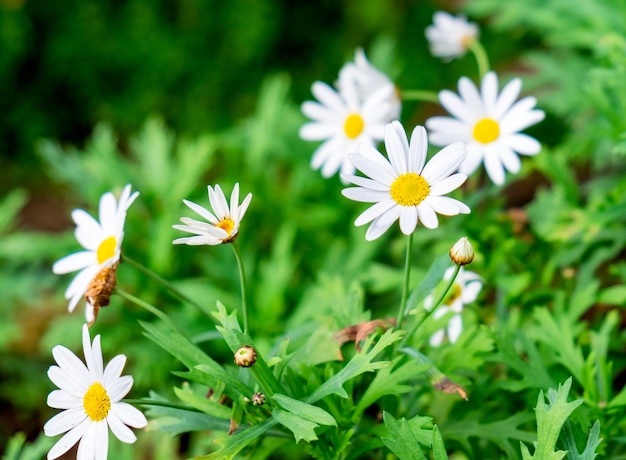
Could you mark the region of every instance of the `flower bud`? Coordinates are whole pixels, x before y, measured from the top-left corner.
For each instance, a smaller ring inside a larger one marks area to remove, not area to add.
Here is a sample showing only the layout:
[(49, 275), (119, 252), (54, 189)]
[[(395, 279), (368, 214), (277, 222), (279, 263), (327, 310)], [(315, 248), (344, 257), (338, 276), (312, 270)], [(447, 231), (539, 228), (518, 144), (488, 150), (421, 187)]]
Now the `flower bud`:
[(462, 266), (471, 263), (474, 257), (474, 251), (472, 246), (467, 237), (463, 237), (458, 240), (450, 250), (449, 255), (453, 262), (457, 265)]
[(249, 367), (253, 365), (256, 361), (257, 357), (257, 353), (255, 349), (251, 346), (245, 345), (238, 349), (234, 356), (234, 360), (237, 365), (241, 367)]
[(260, 392), (257, 392), (252, 395), (252, 403), (257, 406), (259, 405), (263, 405), (265, 402), (265, 396), (264, 394)]

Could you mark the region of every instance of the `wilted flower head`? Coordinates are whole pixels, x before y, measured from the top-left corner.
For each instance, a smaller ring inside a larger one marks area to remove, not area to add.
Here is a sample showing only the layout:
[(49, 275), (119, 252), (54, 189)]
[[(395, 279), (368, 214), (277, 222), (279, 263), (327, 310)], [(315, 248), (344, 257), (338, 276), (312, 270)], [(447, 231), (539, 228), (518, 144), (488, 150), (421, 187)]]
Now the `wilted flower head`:
[[(439, 330), (432, 335), (429, 342), (433, 346), (437, 346), (442, 343), (445, 335), (447, 334), (450, 343), (455, 343), (461, 334), (462, 330), (462, 319), (461, 315), (464, 305), (475, 301), (482, 287), (482, 282), (480, 276), (461, 267), (453, 284), (450, 289), (448, 295), (433, 314), (434, 319), (440, 318), (450, 312), (454, 313), (445, 328)], [(434, 297), (431, 293), (424, 301), (424, 308), (430, 310), (433, 306)], [(450, 267), (444, 274), (443, 280), (449, 281), (454, 271), (455, 267)]]
[(464, 16), (456, 17), (442, 11), (437, 11), (433, 17), (433, 25), (428, 26), (424, 32), (429, 42), (431, 53), (435, 56), (448, 60), (463, 56), (466, 52), (469, 46), (478, 37), (478, 27), (473, 23), (468, 22)]
[(356, 219), (355, 225), (360, 226), (371, 222), (366, 234), (366, 240), (373, 240), (379, 237), (392, 225), (395, 220), (399, 220), (401, 231), (408, 236), (414, 231), (418, 222), (431, 229), (438, 226), (437, 213), (445, 215), (456, 215), (460, 213), (469, 213), (470, 209), (463, 203), (450, 197), (442, 196), (457, 188), (466, 180), (466, 176), (455, 172), (466, 156), (465, 145), (460, 142), (447, 146), (438, 153), (426, 164), (426, 157), (428, 144), (426, 130), (420, 125), (413, 130), (410, 145), (403, 127), (397, 120), (385, 126), (385, 143), (388, 159), (371, 146), (364, 144), (359, 145), (359, 153), (349, 155), (350, 160), (366, 177), (348, 175), (342, 176), (345, 180), (357, 186), (344, 189), (341, 193), (349, 199), (362, 202), (375, 203)]
[(458, 82), (459, 95), (449, 90), (440, 91), (439, 98), (441, 103), (453, 117), (431, 117), (426, 122), (426, 126), (430, 133), (430, 141), (435, 145), (446, 145), (452, 142), (461, 141), (466, 142), (468, 154), (459, 171), (470, 176), (483, 161), (490, 179), (496, 184), (501, 185), (505, 180), (505, 169), (513, 173), (518, 173), (522, 165), (518, 155), (536, 155), (542, 147), (538, 141), (520, 131), (544, 119), (544, 111), (535, 109), (536, 99), (530, 96), (516, 101), (521, 89), (521, 81), (518, 77), (510, 81), (498, 95), (498, 78), (494, 72), (488, 72), (483, 79), (480, 90), (466, 77), (462, 77)]
[(248, 194), (240, 205), (239, 202), (239, 184), (236, 183), (232, 192), (229, 205), (223, 192), (219, 185), (215, 185), (215, 189), (208, 185), (208, 195), (214, 214), (203, 207), (187, 200), (182, 200), (185, 204), (208, 222), (203, 222), (183, 216), (180, 220), (185, 225), (175, 224), (173, 228), (189, 233), (195, 234), (196, 236), (184, 237), (174, 240), (172, 244), (203, 245), (215, 245), (233, 242), (238, 235), (240, 224), (246, 212), (252, 198), (252, 193)]
[(365, 101), (372, 95), (381, 89), (390, 86), (394, 88), (389, 97), (389, 112), (387, 116), (388, 121), (394, 120), (400, 118), (401, 106), (401, 100), (393, 82), (389, 77), (370, 63), (367, 58), (362, 48), (358, 48), (355, 53), (355, 57), (354, 62), (349, 62), (345, 64), (340, 71), (337, 84), (340, 89), (345, 85), (353, 83), (356, 86), (357, 94), (361, 101)]
[[(104, 270), (116, 266), (120, 259), (121, 247), (124, 235), (124, 227), (127, 210), (139, 194), (138, 192), (131, 193), (131, 185), (126, 185), (118, 202), (110, 191), (101, 196), (99, 207), (99, 222), (82, 209), (75, 209), (72, 213), (72, 218), (76, 224), (75, 235), (78, 241), (86, 250), (71, 254), (55, 262), (52, 269), (55, 274), (64, 274), (80, 270), (74, 278), (66, 290), (65, 297), (69, 299), (68, 310), (73, 311), (81, 298), (85, 298), (87, 292), (97, 276)], [(97, 310), (102, 304), (96, 307), (92, 301), (87, 297), (86, 302), (86, 315), (87, 323), (91, 325), (95, 320)], [(113, 270), (113, 281), (115, 275)]]
[(129, 427), (142, 428), (147, 425), (147, 420), (139, 410), (127, 403), (121, 401), (129, 392), (133, 384), (133, 378), (129, 376), (120, 376), (126, 361), (125, 355), (116, 355), (104, 369), (99, 334), (91, 344), (87, 325), (84, 325), (82, 331), (84, 355), (86, 365), (73, 353), (65, 347), (58, 345), (53, 348), (52, 352), (57, 365), (49, 368), (48, 373), (49, 379), (60, 389), (52, 391), (48, 396), (47, 403), (50, 407), (63, 410), (48, 421), (44, 426), (45, 436), (56, 436), (62, 433), (67, 433), (52, 447), (46, 459), (52, 460), (60, 457), (79, 441), (77, 459), (106, 459), (108, 452), (108, 432), (109, 428), (120, 441), (127, 443), (134, 443), (137, 437)]

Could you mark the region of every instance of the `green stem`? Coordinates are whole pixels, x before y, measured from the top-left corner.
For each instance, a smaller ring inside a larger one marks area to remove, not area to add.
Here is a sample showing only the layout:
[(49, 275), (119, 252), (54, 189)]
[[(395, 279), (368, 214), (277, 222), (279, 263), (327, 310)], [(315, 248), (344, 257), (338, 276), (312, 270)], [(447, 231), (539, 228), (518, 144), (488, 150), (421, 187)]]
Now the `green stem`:
[(486, 52), (480, 41), (474, 40), (469, 44), (469, 49), (474, 55), (477, 61), (478, 68), (479, 74), (481, 81), (490, 69), (489, 60)]
[(396, 327), (400, 329), (405, 316), (406, 304), (407, 304), (410, 279), (411, 257), (411, 251), (413, 236), (412, 232), (407, 239), (407, 245), (405, 259), (404, 275), (404, 279), (402, 293), (402, 297), (396, 321)]
[(234, 241), (231, 244), (237, 261), (239, 272), (241, 293), (242, 311), (244, 331), (244, 335), (248, 333), (248, 309), (246, 297), (246, 285), (244, 265), (242, 260), (241, 255)]
[(187, 405), (174, 403), (167, 401), (162, 401), (146, 399), (124, 399), (122, 401), (132, 405), (153, 406), (166, 407), (171, 408), (192, 411), (198, 411), (192, 407)]
[(144, 309), (158, 317), (171, 326), (174, 330), (178, 331), (178, 329), (173, 321), (164, 313), (160, 310), (154, 306), (136, 297), (129, 293), (118, 288), (115, 288), (115, 293), (126, 300)]
[(461, 267), (460, 265), (456, 265), (453, 273), (446, 287), (437, 300), (433, 304), (432, 308), (428, 310), (422, 309), (421, 311), (421, 315), (417, 321), (410, 330), (408, 334), (404, 338), (399, 346), (404, 346), (408, 340), (417, 330), (435, 311), (442, 303), (451, 287), (452, 287)]
[(436, 92), (425, 90), (406, 90), (401, 92), (401, 98), (405, 101), (413, 100), (420, 101), (439, 103), (438, 93)]
[(179, 290), (173, 284), (140, 263), (130, 258), (124, 254), (122, 254), (122, 261), (127, 262), (131, 265), (161, 284), (182, 300), (198, 309), (199, 311), (208, 316), (211, 321), (215, 322), (211, 314), (206, 309)]

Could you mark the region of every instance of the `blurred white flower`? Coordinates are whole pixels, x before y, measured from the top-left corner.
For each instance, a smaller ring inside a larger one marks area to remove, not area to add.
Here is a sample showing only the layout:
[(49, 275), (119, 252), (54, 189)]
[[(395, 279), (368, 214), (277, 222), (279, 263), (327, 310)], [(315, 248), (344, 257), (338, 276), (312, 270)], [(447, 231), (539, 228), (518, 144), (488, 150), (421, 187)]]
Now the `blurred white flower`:
[(498, 95), (498, 78), (494, 72), (488, 72), (483, 79), (480, 90), (466, 77), (462, 77), (458, 82), (459, 95), (449, 90), (440, 91), (439, 96), (441, 104), (453, 117), (436, 116), (426, 120), (426, 126), (430, 133), (430, 141), (435, 145), (445, 145), (457, 141), (464, 141), (467, 146), (467, 157), (459, 171), (470, 176), (483, 161), (490, 179), (499, 186), (505, 182), (505, 169), (513, 173), (518, 173), (522, 165), (518, 155), (535, 155), (540, 151), (541, 145), (536, 139), (518, 132), (544, 119), (544, 112), (535, 108), (536, 98), (529, 96), (516, 101), (521, 89), (521, 81), (518, 77), (510, 81)]
[(431, 53), (435, 56), (447, 60), (463, 56), (472, 42), (478, 37), (478, 27), (473, 23), (468, 22), (464, 16), (456, 17), (442, 11), (437, 11), (433, 17), (433, 25), (428, 26), (424, 32), (429, 42)]
[[(462, 331), (462, 319), (461, 315), (464, 305), (475, 301), (482, 287), (482, 282), (480, 276), (461, 267), (453, 285), (451, 287), (447, 297), (432, 315), (434, 319), (440, 318), (450, 312), (454, 313), (445, 328), (439, 330), (432, 335), (429, 342), (432, 346), (439, 346), (443, 341), (445, 335), (447, 334), (450, 343), (455, 343), (458, 339)], [(424, 300), (424, 308), (428, 310), (432, 309), (434, 299), (432, 293)], [(454, 271), (455, 267), (451, 267), (446, 270), (443, 279), (449, 281)]]
[(366, 240), (373, 240), (379, 237), (399, 218), (400, 230), (407, 236), (414, 231), (419, 221), (426, 227), (432, 229), (438, 226), (437, 213), (445, 215), (456, 215), (460, 213), (469, 213), (470, 209), (464, 203), (444, 195), (459, 187), (467, 179), (464, 174), (454, 173), (466, 156), (464, 144), (460, 142), (447, 146), (438, 153), (425, 165), (428, 143), (426, 131), (422, 126), (416, 126), (412, 133), (410, 145), (403, 127), (397, 120), (385, 126), (385, 145), (389, 160), (370, 145), (359, 144), (359, 154), (350, 154), (349, 158), (356, 168), (368, 177), (349, 175), (342, 175), (343, 179), (357, 186), (344, 189), (341, 193), (349, 199), (362, 202), (375, 203), (358, 217), (355, 222), (356, 227), (371, 222), (366, 234)]
[(116, 355), (104, 369), (99, 335), (96, 336), (91, 344), (87, 325), (84, 325), (82, 331), (84, 355), (86, 365), (70, 350), (60, 345), (54, 346), (52, 353), (57, 365), (49, 368), (48, 377), (59, 389), (53, 391), (48, 395), (47, 403), (50, 407), (63, 410), (48, 421), (44, 426), (45, 436), (56, 436), (62, 433), (67, 433), (52, 447), (47, 456), (47, 460), (52, 460), (60, 457), (79, 441), (77, 458), (83, 460), (106, 459), (108, 454), (108, 428), (121, 441), (128, 444), (136, 442), (136, 436), (129, 427), (144, 428), (147, 424), (146, 418), (139, 410), (127, 403), (120, 400), (129, 393), (134, 379), (130, 376), (120, 376), (126, 361), (125, 355)]
[(394, 88), (389, 97), (389, 111), (387, 115), (387, 122), (394, 120), (399, 119), (401, 111), (401, 101), (398, 93), (392, 80), (385, 74), (372, 65), (368, 60), (362, 48), (358, 48), (355, 53), (354, 62), (349, 62), (345, 64), (340, 71), (337, 85), (340, 90), (344, 85), (353, 83), (356, 87), (357, 93), (361, 101), (365, 101), (369, 97), (380, 89), (390, 85)]
[[(118, 202), (110, 191), (101, 196), (99, 207), (99, 222), (82, 209), (75, 209), (71, 215), (73, 220), (76, 224), (75, 235), (77, 240), (86, 250), (71, 254), (55, 262), (52, 269), (55, 274), (64, 274), (80, 270), (71, 282), (65, 293), (65, 298), (69, 300), (68, 309), (71, 313), (78, 303), (85, 295), (93, 280), (105, 269), (114, 268), (120, 258), (121, 246), (124, 235), (124, 227), (127, 210), (139, 194), (138, 192), (131, 193), (131, 186), (126, 184)], [(93, 303), (87, 299), (86, 306), (86, 318), (88, 324), (92, 324), (96, 314)]]
[(216, 184), (215, 189), (208, 185), (208, 197), (214, 214), (203, 207), (187, 200), (182, 200), (185, 204), (208, 222), (203, 222), (183, 216), (180, 220), (184, 225), (172, 225), (175, 229), (194, 234), (196, 236), (184, 237), (174, 240), (172, 244), (203, 245), (216, 245), (229, 243), (235, 240), (238, 235), (240, 224), (246, 212), (252, 198), (252, 193), (248, 194), (240, 205), (239, 202), (239, 184), (235, 183), (230, 199), (230, 207), (220, 186)]

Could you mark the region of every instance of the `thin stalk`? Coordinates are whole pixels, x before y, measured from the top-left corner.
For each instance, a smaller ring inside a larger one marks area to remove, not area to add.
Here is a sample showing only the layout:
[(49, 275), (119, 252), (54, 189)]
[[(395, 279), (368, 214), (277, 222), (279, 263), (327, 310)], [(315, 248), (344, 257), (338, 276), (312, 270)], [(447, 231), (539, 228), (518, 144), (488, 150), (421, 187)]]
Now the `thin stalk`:
[(164, 313), (156, 307), (140, 299), (129, 293), (118, 288), (116, 288), (115, 293), (126, 300), (146, 310), (161, 319), (173, 328), (173, 329), (178, 331), (178, 329), (173, 321)]
[(132, 405), (153, 406), (165, 407), (184, 410), (192, 411), (196, 411), (198, 410), (188, 405), (182, 404), (174, 403), (167, 401), (161, 401), (145, 399), (132, 399), (123, 399), (122, 401)]
[(482, 80), (483, 78), (490, 69), (489, 59), (485, 50), (481, 43), (477, 40), (473, 40), (469, 45), (469, 49), (474, 55), (476, 59), (480, 78)]
[(401, 301), (396, 321), (396, 326), (399, 330), (402, 326), (402, 323), (404, 319), (408, 295), (410, 280), (411, 256), (411, 249), (412, 245), (413, 235), (411, 232), (407, 239), (407, 245), (405, 259), (404, 278)]
[(199, 304), (190, 298), (174, 286), (173, 284), (140, 263), (130, 258), (126, 255), (122, 253), (122, 260), (128, 263), (164, 286), (179, 298), (185, 302), (197, 308), (199, 311), (208, 316), (211, 321), (215, 322), (212, 316)]
[(454, 284), (454, 282), (460, 270), (461, 265), (456, 265), (453, 273), (446, 287), (434, 304), (430, 310), (422, 310), (422, 315), (410, 330), (408, 334), (404, 337), (400, 345), (400, 346), (404, 346), (408, 340), (417, 330), (436, 310), (441, 304), (446, 297), (447, 293)]
[(401, 92), (401, 98), (406, 101), (410, 100), (430, 102), (439, 103), (438, 94), (437, 92), (425, 90), (405, 90)]
[(246, 297), (246, 283), (244, 266), (242, 258), (237, 246), (234, 241), (231, 244), (237, 261), (239, 272), (241, 293), (242, 311), (244, 331), (243, 330), (244, 334), (247, 334), (249, 329), (248, 326), (248, 307)]

